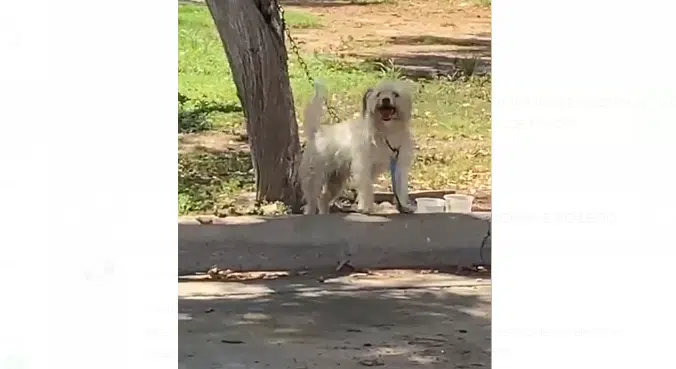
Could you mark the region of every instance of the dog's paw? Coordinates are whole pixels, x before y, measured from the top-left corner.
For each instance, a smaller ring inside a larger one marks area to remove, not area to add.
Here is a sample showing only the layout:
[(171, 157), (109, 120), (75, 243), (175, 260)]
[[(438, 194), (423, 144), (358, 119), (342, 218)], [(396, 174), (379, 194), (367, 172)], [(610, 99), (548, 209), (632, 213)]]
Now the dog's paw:
[(314, 215), (316, 212), (316, 208), (310, 207), (312, 206), (304, 205), (302, 208), (302, 210), (304, 215)]
[(367, 206), (358, 206), (357, 208), (357, 212), (364, 214), (374, 214), (375, 212), (375, 205), (371, 204), (373, 205)]

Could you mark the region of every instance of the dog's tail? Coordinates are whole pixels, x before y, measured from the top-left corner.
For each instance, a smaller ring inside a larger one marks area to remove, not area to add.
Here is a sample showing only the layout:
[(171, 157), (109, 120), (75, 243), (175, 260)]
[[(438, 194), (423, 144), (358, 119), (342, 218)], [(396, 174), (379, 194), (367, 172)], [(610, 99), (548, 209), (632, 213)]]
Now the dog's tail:
[(325, 86), (319, 82), (314, 82), (315, 94), (305, 110), (304, 117), (304, 133), (308, 141), (313, 139), (320, 126), (323, 110), (323, 104), (327, 96), (327, 91)]

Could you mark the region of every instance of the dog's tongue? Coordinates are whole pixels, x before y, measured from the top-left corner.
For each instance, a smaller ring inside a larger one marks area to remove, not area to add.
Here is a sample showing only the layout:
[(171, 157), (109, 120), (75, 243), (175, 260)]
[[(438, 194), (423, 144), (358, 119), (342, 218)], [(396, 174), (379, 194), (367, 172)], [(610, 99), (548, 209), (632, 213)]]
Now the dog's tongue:
[(394, 112), (394, 109), (390, 108), (382, 108), (384, 109), (380, 109), (381, 118), (384, 120), (390, 120)]

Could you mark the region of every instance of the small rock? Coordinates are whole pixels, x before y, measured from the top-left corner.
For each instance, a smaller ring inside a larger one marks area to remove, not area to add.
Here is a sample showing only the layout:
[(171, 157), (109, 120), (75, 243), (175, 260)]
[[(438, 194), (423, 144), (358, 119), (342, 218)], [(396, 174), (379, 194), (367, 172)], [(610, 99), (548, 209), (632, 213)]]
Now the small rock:
[(375, 358), (377, 359), (363, 359), (358, 361), (358, 363), (364, 366), (383, 366), (384, 364), (382, 360)]
[(461, 333), (467, 333), (467, 330), (463, 329), (459, 329), (458, 332)]
[(370, 343), (365, 343), (364, 342), (363, 347), (370, 347), (373, 345)]
[(359, 329), (358, 329), (347, 329), (347, 332), (354, 332), (359, 333), (363, 331)]
[(213, 308), (209, 308), (204, 311), (205, 313), (209, 313), (214, 312), (214, 309)]

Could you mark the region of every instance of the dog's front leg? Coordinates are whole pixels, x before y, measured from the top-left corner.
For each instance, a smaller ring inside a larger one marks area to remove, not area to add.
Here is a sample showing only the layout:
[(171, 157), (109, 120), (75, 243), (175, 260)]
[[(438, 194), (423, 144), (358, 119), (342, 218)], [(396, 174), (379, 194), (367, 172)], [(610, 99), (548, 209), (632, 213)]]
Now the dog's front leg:
[(373, 170), (370, 158), (365, 155), (361, 155), (353, 161), (352, 166), (358, 193), (357, 196), (357, 204), (358, 202), (357, 211), (368, 214), (374, 212), (374, 200), (372, 174)]
[(392, 174), (395, 178), (396, 187), (395, 192), (398, 200), (397, 209), (400, 213), (405, 213), (409, 214), (415, 212), (415, 210), (411, 205), (409, 201), (408, 187), (409, 173), (412, 162), (412, 158), (407, 151), (402, 151), (396, 159), (395, 168)]

